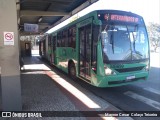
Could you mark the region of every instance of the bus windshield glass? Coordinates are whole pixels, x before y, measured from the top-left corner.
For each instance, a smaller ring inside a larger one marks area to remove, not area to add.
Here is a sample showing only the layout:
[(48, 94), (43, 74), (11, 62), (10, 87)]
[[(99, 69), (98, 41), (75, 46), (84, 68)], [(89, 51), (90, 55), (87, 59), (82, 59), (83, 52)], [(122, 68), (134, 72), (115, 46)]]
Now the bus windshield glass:
[(132, 25), (126, 24), (114, 24), (110, 25), (107, 23), (102, 25), (102, 30), (101, 32), (103, 55), (104, 62), (115, 61), (126, 61), (137, 60), (146, 59), (149, 57), (148, 48), (148, 39), (145, 27), (141, 25), (135, 24), (130, 24)]

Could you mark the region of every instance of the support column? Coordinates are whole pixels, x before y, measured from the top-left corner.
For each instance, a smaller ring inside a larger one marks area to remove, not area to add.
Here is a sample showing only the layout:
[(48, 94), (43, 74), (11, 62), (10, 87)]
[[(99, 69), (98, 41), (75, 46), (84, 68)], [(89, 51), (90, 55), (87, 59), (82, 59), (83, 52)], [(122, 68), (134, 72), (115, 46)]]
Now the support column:
[[(5, 111), (20, 111), (22, 110), (21, 95), (21, 85), (20, 80), (19, 61), (19, 56), (18, 37), (17, 17), (16, 1), (15, 3), (16, 0), (0, 0), (0, 56), (1, 76), (1, 80), (2, 100), (2, 110)], [(8, 32), (9, 34), (7, 34), (5, 37), (4, 32)], [(7, 41), (12, 43), (9, 45), (5, 45), (8, 44)], [(4, 38), (6, 39), (8, 39), (4, 41)], [(14, 33), (12, 34), (9, 33)], [(11, 41), (8, 40), (10, 40), (11, 38)]]

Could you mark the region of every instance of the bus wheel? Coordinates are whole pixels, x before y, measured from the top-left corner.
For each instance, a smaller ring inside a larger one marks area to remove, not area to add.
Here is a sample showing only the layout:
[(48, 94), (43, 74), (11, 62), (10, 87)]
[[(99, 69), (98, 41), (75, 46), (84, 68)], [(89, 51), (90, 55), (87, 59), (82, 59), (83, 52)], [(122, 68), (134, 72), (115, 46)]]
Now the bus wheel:
[(69, 74), (72, 79), (76, 78), (76, 69), (74, 63), (71, 63), (69, 67)]

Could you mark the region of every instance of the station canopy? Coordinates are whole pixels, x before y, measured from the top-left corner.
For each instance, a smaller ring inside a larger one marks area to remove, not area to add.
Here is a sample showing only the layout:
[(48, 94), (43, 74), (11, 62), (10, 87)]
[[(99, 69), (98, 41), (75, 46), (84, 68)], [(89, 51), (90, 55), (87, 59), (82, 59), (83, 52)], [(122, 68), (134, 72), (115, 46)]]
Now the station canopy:
[(42, 34), (46, 32), (46, 31), (60, 23), (77, 13), (90, 5), (99, 0), (17, 0), (16, 5), (17, 3), (17, 8), (19, 8), (19, 15), (18, 20), (19, 30), (21, 35), (29, 35), (33, 34), (33, 35), (37, 34)]

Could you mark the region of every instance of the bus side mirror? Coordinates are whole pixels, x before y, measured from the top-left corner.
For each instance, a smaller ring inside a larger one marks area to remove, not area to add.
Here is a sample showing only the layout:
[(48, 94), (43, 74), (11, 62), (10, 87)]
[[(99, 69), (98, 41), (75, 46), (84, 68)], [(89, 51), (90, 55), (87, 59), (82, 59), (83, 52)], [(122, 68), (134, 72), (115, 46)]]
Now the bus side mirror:
[(106, 31), (105, 30), (101, 32), (101, 37), (102, 39), (106, 39), (107, 37), (108, 36)]

